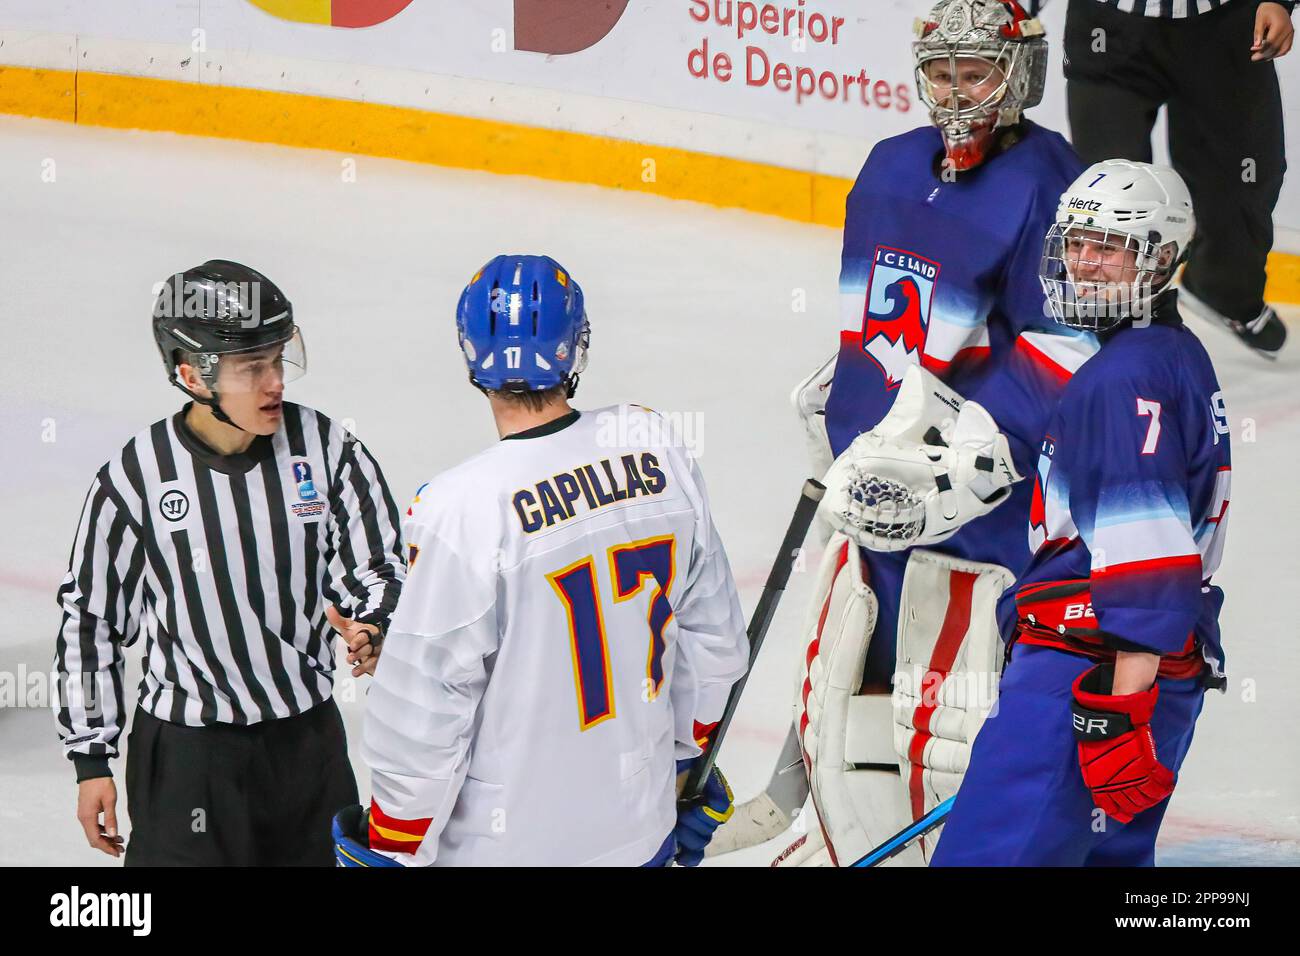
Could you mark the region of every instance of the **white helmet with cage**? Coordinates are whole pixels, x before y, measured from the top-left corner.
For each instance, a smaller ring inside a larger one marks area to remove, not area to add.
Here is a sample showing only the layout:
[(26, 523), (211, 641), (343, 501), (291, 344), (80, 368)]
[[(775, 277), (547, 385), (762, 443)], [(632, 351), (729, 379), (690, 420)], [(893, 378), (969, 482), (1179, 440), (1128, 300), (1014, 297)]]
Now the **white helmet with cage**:
[[(1024, 110), (1041, 103), (1047, 74), (1047, 43), (1041, 22), (1027, 14), (1016, 0), (940, 0), (925, 18), (916, 20), (913, 53), (918, 94), (944, 138), (949, 158), (958, 170), (973, 167), (984, 160), (993, 129), (1018, 123)], [(963, 65), (978, 62), (985, 78), (979, 82), (964, 84), (957, 82)]]
[(1186, 256), (1196, 228), (1190, 193), (1180, 175), (1169, 167), (1118, 159), (1100, 162), (1088, 168), (1062, 195), (1054, 223), (1046, 238), (1040, 276), (1049, 309), (1057, 321), (1068, 326), (1093, 331), (1107, 331), (1126, 319), (1147, 317), (1157, 299), (1170, 288), (1174, 272)]

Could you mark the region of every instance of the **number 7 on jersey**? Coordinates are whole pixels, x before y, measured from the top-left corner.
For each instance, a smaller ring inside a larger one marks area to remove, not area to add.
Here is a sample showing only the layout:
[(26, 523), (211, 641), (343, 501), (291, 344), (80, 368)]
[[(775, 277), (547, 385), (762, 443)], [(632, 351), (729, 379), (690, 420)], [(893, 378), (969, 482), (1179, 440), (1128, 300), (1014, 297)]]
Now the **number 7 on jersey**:
[(1142, 455), (1150, 455), (1155, 453), (1161, 432), (1160, 418), (1162, 407), (1160, 402), (1145, 399), (1138, 397), (1136, 401), (1138, 417), (1150, 416), (1151, 420), (1148, 426), (1147, 434), (1141, 451)]

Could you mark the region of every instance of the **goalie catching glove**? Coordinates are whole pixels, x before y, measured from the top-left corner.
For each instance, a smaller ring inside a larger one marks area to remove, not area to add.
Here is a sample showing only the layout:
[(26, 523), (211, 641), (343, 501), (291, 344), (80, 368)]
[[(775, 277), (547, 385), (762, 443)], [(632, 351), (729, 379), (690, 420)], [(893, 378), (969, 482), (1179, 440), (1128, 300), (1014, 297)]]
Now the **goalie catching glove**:
[(926, 370), (914, 365), (908, 369), (893, 407), (875, 428), (858, 436), (833, 464), (824, 481), (828, 489), (821, 506), (823, 519), (866, 549), (888, 552), (933, 545), (951, 537), (962, 525), (990, 511), (1009, 496), (1011, 485), (1022, 479), (1014, 466), (1007, 439), (989, 413), (975, 401), (966, 401)]

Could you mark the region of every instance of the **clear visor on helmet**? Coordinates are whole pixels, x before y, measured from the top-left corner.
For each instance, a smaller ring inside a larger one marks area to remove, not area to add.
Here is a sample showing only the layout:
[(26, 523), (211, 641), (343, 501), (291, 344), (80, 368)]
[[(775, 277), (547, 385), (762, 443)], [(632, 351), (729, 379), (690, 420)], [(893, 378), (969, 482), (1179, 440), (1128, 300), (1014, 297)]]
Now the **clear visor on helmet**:
[(966, 50), (955, 48), (944, 54), (923, 54), (917, 61), (916, 72), (918, 88), (922, 101), (938, 120), (969, 120), (995, 115), (1006, 95), (1011, 62), (1016, 53), (1009, 42), (999, 54), (992, 56), (973, 48)]
[(300, 331), (295, 327), (289, 339), (272, 345), (232, 351), (215, 352), (201, 352), (181, 356), (181, 361), (192, 365), (199, 373), (208, 389), (219, 394), (255, 393), (276, 390), (282, 385), (302, 377), (306, 371), (305, 347)]
[(1067, 326), (1094, 331), (1110, 329), (1125, 319), (1146, 317), (1155, 293), (1165, 285), (1172, 268), (1172, 251), (1123, 231), (1108, 228), (1058, 222), (1053, 225), (1045, 241), (1040, 277), (1048, 305), (1056, 319)]
[(584, 316), (583, 325), (578, 337), (576, 352), (573, 366), (569, 374), (569, 378), (575, 378), (581, 374), (587, 366), (590, 341), (590, 325)]

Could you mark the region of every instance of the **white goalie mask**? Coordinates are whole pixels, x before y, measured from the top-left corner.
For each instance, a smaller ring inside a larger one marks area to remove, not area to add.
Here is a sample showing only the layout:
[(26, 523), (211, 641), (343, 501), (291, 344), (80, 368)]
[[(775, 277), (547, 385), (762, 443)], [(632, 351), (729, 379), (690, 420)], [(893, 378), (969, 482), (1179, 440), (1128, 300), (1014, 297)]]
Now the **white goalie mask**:
[(1024, 110), (1041, 103), (1047, 73), (1047, 44), (1041, 22), (1028, 16), (1015, 0), (941, 0), (924, 19), (916, 20), (913, 53), (918, 94), (944, 138), (949, 161), (959, 170), (976, 166), (986, 157), (993, 129), (1018, 123)]
[(1075, 328), (1102, 332), (1115, 327), (1125, 320), (1148, 318), (1158, 298), (1171, 287), (1172, 276), (1186, 254), (1196, 228), (1189, 191), (1179, 174), (1167, 167), (1124, 160), (1110, 160), (1092, 165), (1062, 195), (1054, 223), (1046, 238), (1039, 275), (1049, 310), (1059, 323)]

